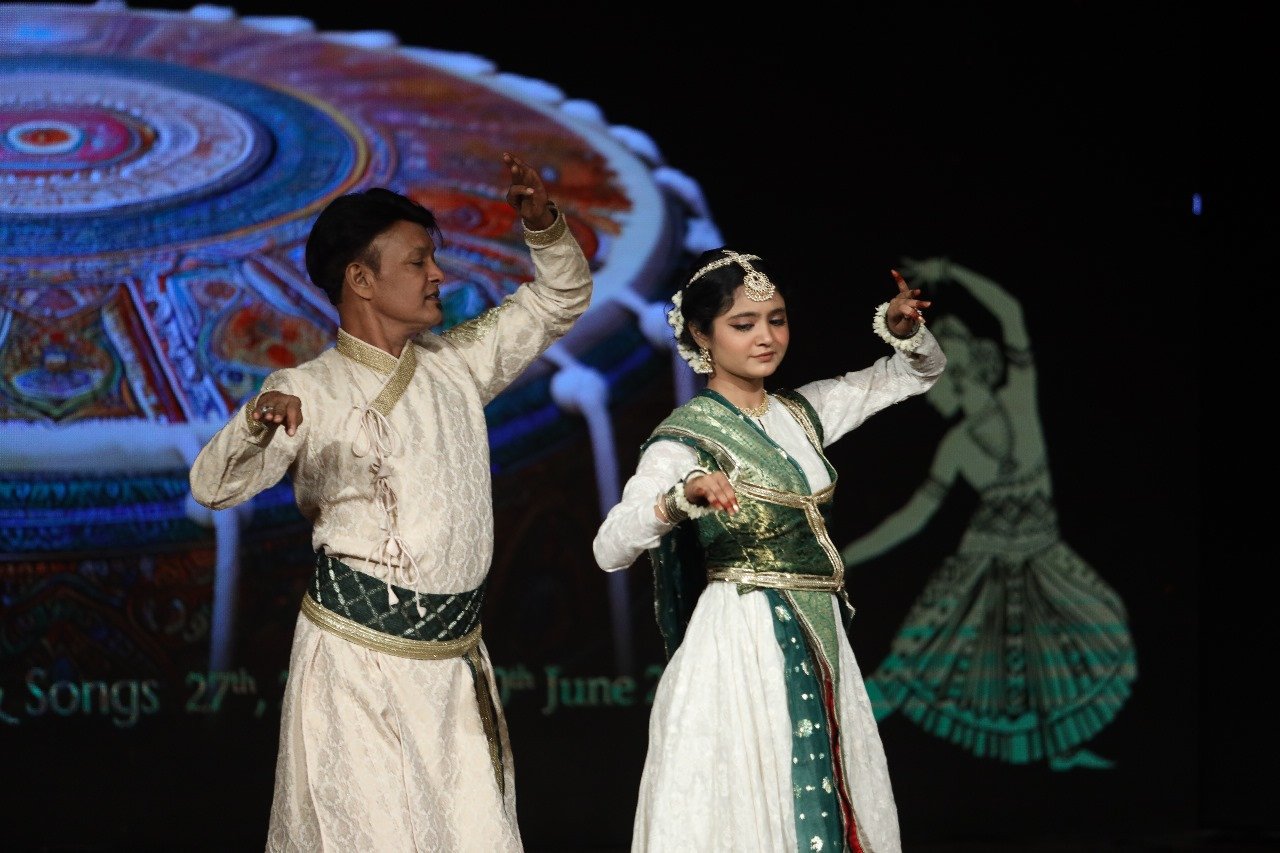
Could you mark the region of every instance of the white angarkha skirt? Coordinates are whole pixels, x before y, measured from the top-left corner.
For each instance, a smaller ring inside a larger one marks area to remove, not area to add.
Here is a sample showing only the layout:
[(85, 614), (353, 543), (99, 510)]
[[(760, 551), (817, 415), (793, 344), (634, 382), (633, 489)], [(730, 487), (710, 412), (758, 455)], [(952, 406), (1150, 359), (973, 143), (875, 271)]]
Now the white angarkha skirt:
[(477, 701), (472, 671), (465, 659), (417, 660), (388, 655), (357, 645), (324, 630), (301, 614), (296, 625), (282, 714), (279, 753), (266, 849), (271, 853), (287, 851), (360, 851), (434, 853), (438, 851), (489, 853), (523, 850), (517, 823), (512, 753), (490, 666), (484, 678), (497, 711), (506, 790), (499, 790)]
[[(784, 665), (766, 596), (757, 593), (739, 594), (736, 584), (713, 582), (704, 590), (693, 612), (683, 640), (659, 681), (649, 722), (649, 744), (640, 787), (632, 844), (632, 853), (711, 853), (774, 853), (812, 849), (808, 840), (798, 841), (792, 782), (792, 734), (783, 669)], [(871, 853), (901, 853), (897, 812), (882, 744), (861, 674), (846, 636), (839, 630), (839, 677), (837, 701), (844, 764), (861, 837)], [(838, 600), (831, 596), (837, 625), (841, 625)]]

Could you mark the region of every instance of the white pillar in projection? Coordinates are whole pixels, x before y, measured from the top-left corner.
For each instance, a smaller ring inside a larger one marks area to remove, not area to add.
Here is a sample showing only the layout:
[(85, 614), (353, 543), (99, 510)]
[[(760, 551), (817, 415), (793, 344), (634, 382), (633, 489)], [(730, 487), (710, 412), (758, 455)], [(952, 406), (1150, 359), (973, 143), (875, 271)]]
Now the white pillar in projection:
[[(188, 471), (205, 442), (222, 426), (222, 422), (160, 423), (152, 421), (92, 421), (61, 426), (7, 422), (0, 431), (0, 457), (6, 470), (34, 470), (63, 473), (126, 471), (134, 474), (148, 472), (171, 474), (179, 463)], [(188, 491), (183, 510), (192, 523), (215, 530), (215, 565), (208, 665), (210, 670), (232, 669), (234, 652), (235, 606), (238, 599), (241, 531), (252, 516), (251, 501), (231, 510), (213, 511), (197, 503)]]
[[(240, 544), (242, 527), (247, 525), (252, 516), (252, 501), (234, 508), (216, 511), (199, 504), (189, 492), (185, 506), (187, 516), (196, 524), (214, 530), (215, 554), (215, 570), (212, 594), (212, 609), (210, 625), (209, 671), (228, 671), (234, 666), (234, 642), (240, 571)], [(202, 438), (193, 431), (185, 431), (179, 449), (189, 470), (207, 437)]]
[[(597, 489), (600, 521), (620, 499), (620, 488), (616, 449), (609, 407), (609, 389), (607, 380), (601, 373), (577, 362), (565, 347), (556, 343), (543, 355), (560, 369), (551, 377), (551, 397), (563, 411), (581, 415), (586, 423), (592, 447)], [(620, 674), (635, 674), (634, 648), (628, 580), (625, 572), (606, 573), (616, 670)]]
[[(686, 213), (685, 230), (682, 239), (683, 250), (691, 257), (723, 245), (723, 238), (711, 215), (709, 206), (698, 182), (687, 174), (666, 164), (663, 154), (652, 138), (640, 129), (614, 124), (608, 128), (610, 134), (651, 167), (654, 183), (665, 193), (680, 201)], [(646, 339), (657, 349), (670, 352), (675, 401), (676, 406), (686, 403), (701, 386), (701, 379), (679, 355), (675, 345), (674, 332), (667, 323), (666, 314), (671, 307), (670, 303), (650, 302), (627, 288), (612, 295), (613, 299), (634, 314)], [(603, 122), (597, 111), (586, 110), (583, 114)]]

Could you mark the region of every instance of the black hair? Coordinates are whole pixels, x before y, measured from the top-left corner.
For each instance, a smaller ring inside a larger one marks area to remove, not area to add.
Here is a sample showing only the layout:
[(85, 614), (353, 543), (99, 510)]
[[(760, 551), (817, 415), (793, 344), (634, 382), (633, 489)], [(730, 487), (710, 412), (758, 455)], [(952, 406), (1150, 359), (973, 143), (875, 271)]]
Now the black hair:
[(377, 237), (397, 222), (404, 220), (422, 225), (434, 238), (438, 246), (444, 242), (434, 214), (418, 202), (387, 188), (374, 187), (335, 198), (323, 209), (312, 226), (305, 246), (305, 265), (312, 283), (323, 291), (335, 306), (340, 303), (345, 270), (350, 263), (361, 260), (377, 269), (380, 260), (370, 246)]
[[(726, 264), (716, 269), (706, 272), (695, 280), (687, 280), (682, 289), (681, 313), (685, 321), (685, 326), (680, 335), (680, 341), (694, 351), (698, 351), (698, 345), (692, 335), (691, 329), (696, 328), (705, 335), (710, 335), (713, 320), (727, 311), (733, 303), (735, 290), (743, 283), (747, 271), (737, 262)], [(727, 257), (731, 254), (745, 254), (721, 247), (704, 252), (695, 259), (689, 270), (690, 279), (709, 264)], [(770, 274), (764, 261), (753, 258), (749, 262), (754, 269), (768, 277), (780, 293), (784, 290)]]

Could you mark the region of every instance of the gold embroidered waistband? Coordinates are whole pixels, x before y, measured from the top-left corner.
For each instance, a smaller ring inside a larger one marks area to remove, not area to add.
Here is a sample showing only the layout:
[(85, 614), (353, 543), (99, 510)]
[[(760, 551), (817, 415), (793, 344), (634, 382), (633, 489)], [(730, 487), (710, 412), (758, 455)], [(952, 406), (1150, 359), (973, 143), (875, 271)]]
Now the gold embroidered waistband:
[(759, 500), (774, 504), (796, 508), (803, 508), (814, 507), (832, 501), (835, 483), (830, 484), (817, 492), (810, 495), (806, 495), (769, 488), (745, 481), (740, 481), (734, 484), (736, 490)]
[(470, 633), (455, 640), (447, 641), (414, 640), (378, 632), (329, 610), (318, 603), (309, 595), (303, 595), (301, 611), (320, 628), (369, 649), (400, 657), (422, 660), (439, 660), (462, 657), (477, 646), (481, 638), (481, 628), (478, 624)]
[(834, 577), (775, 571), (756, 571), (735, 567), (718, 567), (708, 569), (708, 580), (735, 583), (764, 588), (804, 590), (824, 590), (834, 592), (843, 592), (843, 580)]

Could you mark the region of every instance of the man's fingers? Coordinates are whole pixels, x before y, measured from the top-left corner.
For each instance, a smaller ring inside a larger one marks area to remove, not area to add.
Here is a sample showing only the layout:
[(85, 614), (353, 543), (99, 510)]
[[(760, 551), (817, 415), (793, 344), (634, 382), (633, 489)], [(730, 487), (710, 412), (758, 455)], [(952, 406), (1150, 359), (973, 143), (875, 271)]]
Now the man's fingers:
[[(538, 174), (532, 167), (515, 157), (509, 154), (505, 154), (504, 157), (508, 163), (511, 172), (513, 185), (518, 184), (528, 186), (534, 184), (538, 178)], [(532, 192), (528, 190), (524, 193)]]

